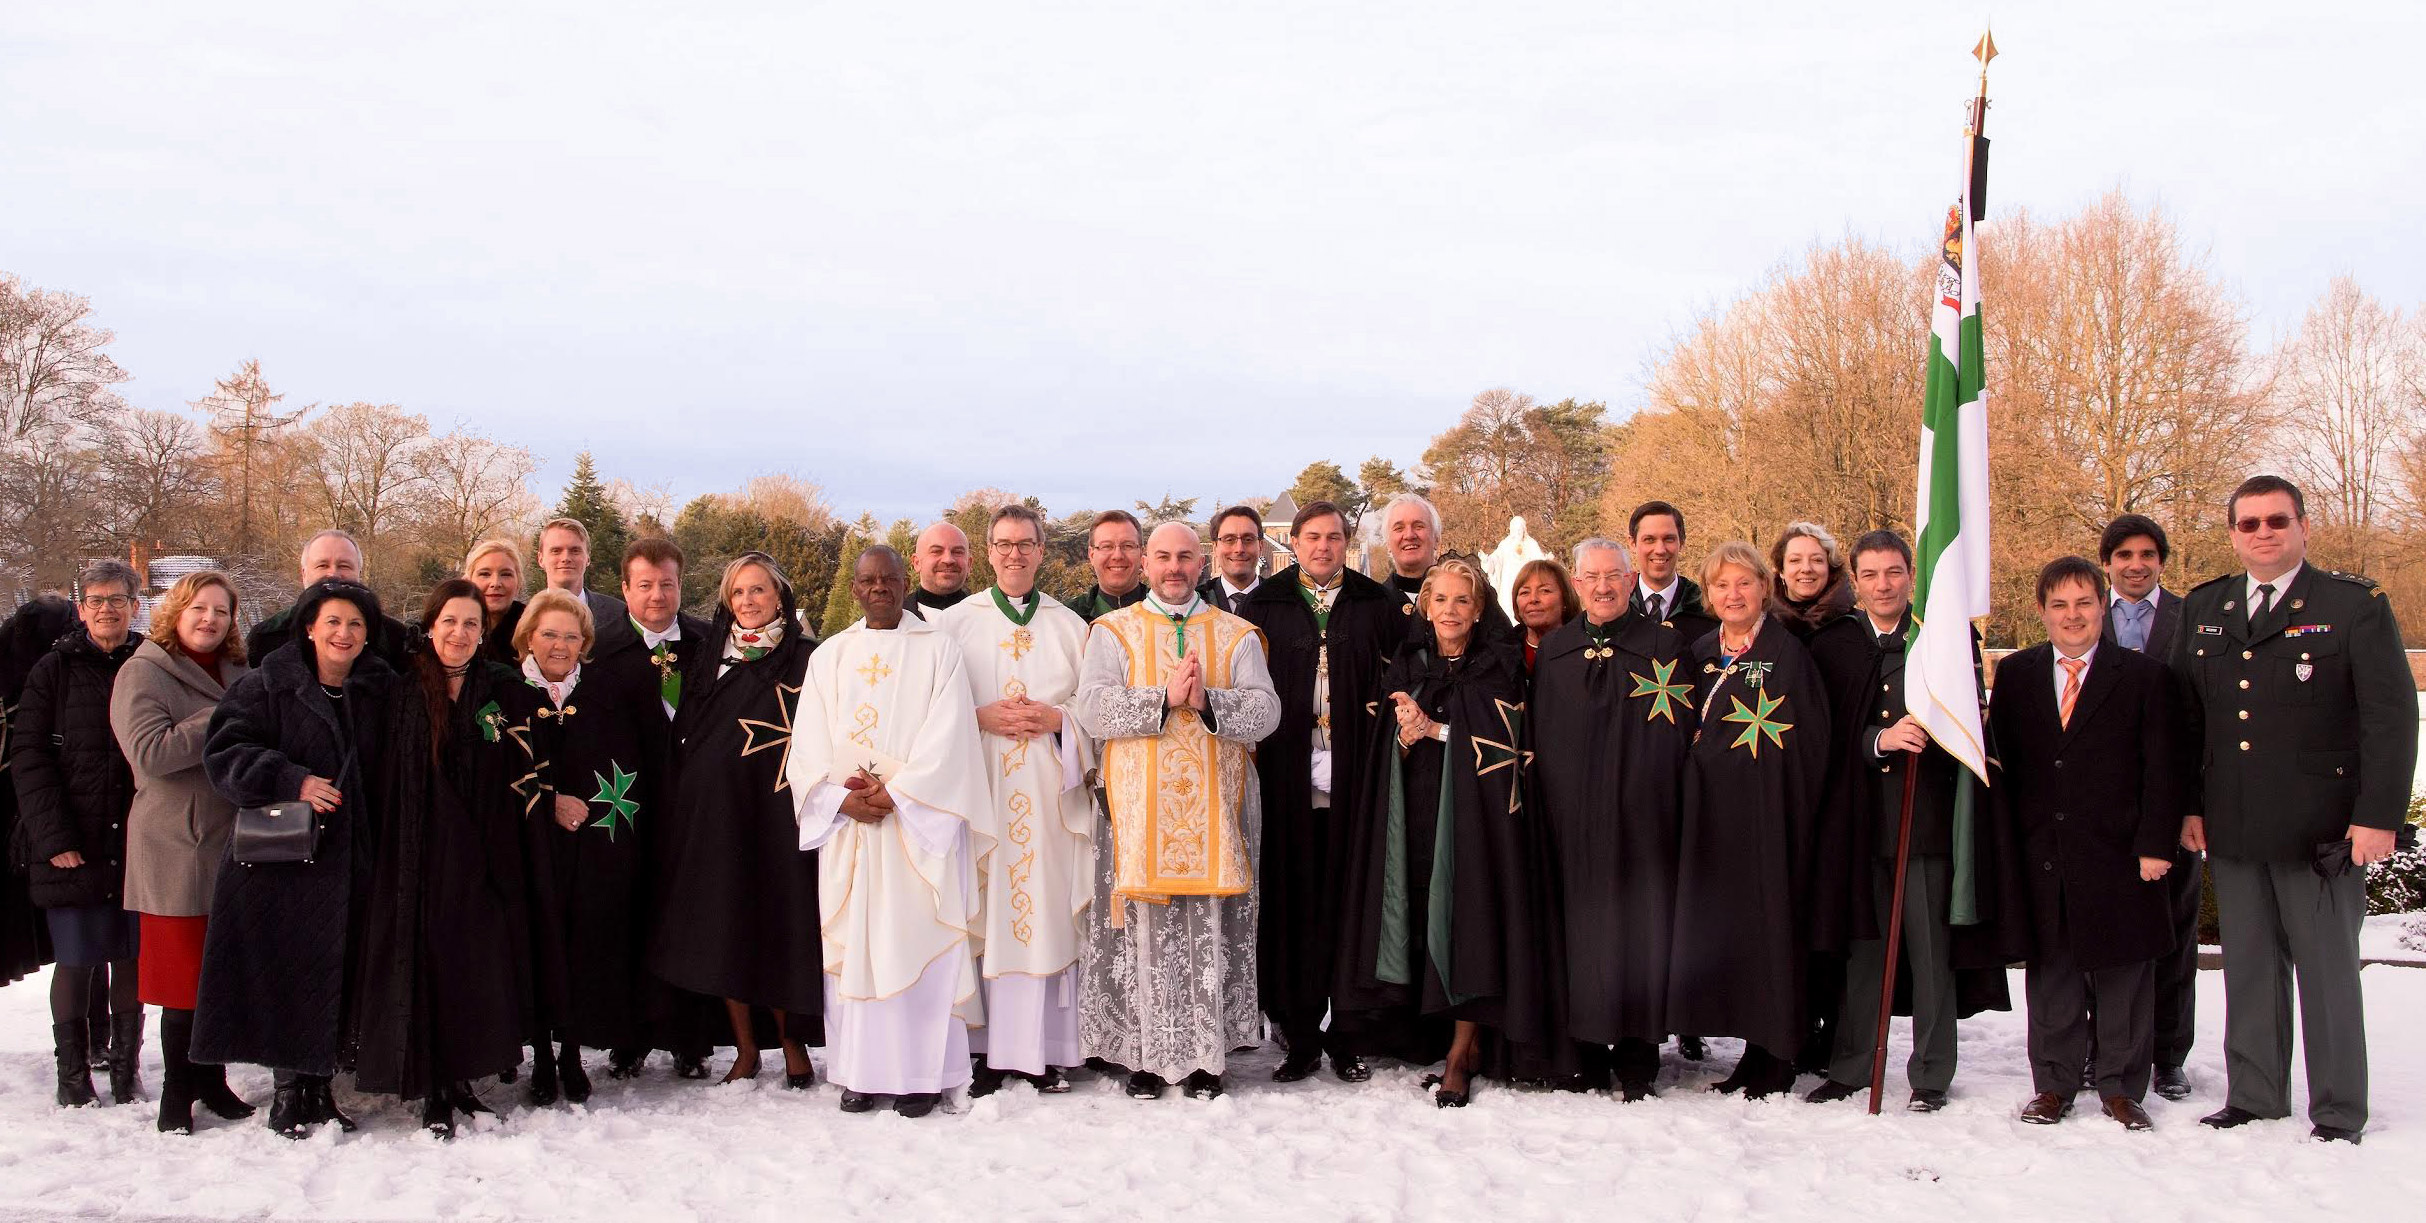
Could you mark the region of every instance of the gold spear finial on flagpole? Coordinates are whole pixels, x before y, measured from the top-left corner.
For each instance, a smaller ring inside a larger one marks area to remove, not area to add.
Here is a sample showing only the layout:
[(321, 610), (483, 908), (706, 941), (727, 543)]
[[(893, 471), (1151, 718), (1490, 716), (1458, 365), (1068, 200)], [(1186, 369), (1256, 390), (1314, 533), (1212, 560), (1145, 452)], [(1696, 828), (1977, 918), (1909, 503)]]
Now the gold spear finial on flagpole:
[(1992, 31), (1984, 27), (1983, 36), (1974, 47), (1973, 54), (1980, 61), (1982, 79), (1984, 82), (1989, 62), (1999, 53), (1993, 41)]

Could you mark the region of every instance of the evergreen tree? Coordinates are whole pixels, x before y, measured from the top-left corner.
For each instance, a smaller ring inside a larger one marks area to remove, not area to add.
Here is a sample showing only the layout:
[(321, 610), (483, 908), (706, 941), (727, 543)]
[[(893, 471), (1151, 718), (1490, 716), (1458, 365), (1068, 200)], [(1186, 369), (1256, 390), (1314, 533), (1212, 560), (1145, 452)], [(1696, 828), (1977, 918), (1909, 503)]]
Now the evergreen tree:
[(613, 504), (603, 483), (599, 480), (591, 453), (585, 450), (577, 454), (575, 470), (555, 511), (555, 516), (581, 521), (590, 533), (590, 563), (585, 578), (586, 588), (605, 594), (615, 595), (621, 590), (620, 560), (633, 535), (620, 510)]
[(862, 516), (858, 523), (846, 531), (837, 554), (838, 562), (824, 606), (819, 637), (829, 638), (847, 628), (859, 618), (859, 611), (851, 592), (851, 583), (859, 555), (876, 537), (879, 525), (871, 512)]

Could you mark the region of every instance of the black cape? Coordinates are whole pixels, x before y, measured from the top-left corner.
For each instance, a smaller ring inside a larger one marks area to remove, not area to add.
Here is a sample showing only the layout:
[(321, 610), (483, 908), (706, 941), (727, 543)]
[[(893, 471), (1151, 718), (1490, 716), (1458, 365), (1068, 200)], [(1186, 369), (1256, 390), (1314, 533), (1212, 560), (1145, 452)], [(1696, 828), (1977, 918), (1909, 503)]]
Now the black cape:
[(652, 896), (651, 861), (657, 853), (672, 768), (671, 735), (659, 693), (658, 672), (636, 636), (614, 654), (586, 662), (561, 709), (540, 698), (534, 734), (556, 794), (586, 803), (586, 823), (574, 832), (560, 827), (548, 802), (524, 825), (531, 878), (531, 933), (536, 965), (536, 1028), (559, 1042), (616, 1050), (647, 1048), (644, 949)]
[(816, 856), (799, 850), (795, 804), (785, 773), (791, 726), (813, 641), (799, 626), (788, 586), (781, 593), (784, 640), (765, 655), (723, 671), (721, 654), (733, 621), (729, 610), (720, 611), (685, 674), (682, 700), (673, 725), (677, 785), (666, 815), (666, 891), (649, 944), (648, 966), (660, 979), (680, 989), (787, 1011), (794, 1038), (823, 1045), (824, 974)]
[[(1381, 675), (1414, 622), (1406, 600), (1353, 570), (1344, 570), (1326, 627), (1320, 625), (1300, 589), (1300, 568), (1292, 566), (1267, 579), (1240, 602), (1238, 614), (1262, 631), (1281, 712), (1279, 724), (1255, 749), (1263, 826), (1255, 889), (1259, 900), (1257, 965), (1260, 1006), (1278, 1027), (1304, 1035), (1320, 1026), (1343, 961), (1337, 930), (1343, 904), (1344, 839), (1335, 832), (1341, 819), (1361, 805)], [(1312, 739), (1319, 654), (1328, 645), (1332, 806), (1325, 812), (1312, 807)], [(1332, 1032), (1341, 1036), (1354, 1024), (1345, 1012), (1333, 1015)]]
[(1606, 1046), (1628, 1038), (1660, 1042), (1668, 1031), (1666, 1010), (1685, 758), (1697, 720), (1688, 644), (1675, 629), (1631, 611), (1619, 617), (1607, 645), (1596, 645), (1581, 616), (1546, 635), (1537, 649), (1530, 714), (1531, 798), (1541, 819), (1550, 863), (1547, 938), (1557, 953), (1559, 998), (1568, 1031), (1575, 1040)]
[(0, 849), (6, 852), (0, 863), (0, 985), (22, 979), (53, 960), (46, 918), (30, 899), (25, 854), (17, 839), (17, 802), (11, 766), (11, 723), (26, 680), (34, 664), (78, 623), (74, 605), (54, 596), (42, 596), (26, 603), (0, 624)]
[(1476, 1021), (1512, 1043), (1537, 1042), (1545, 1012), (1537, 838), (1522, 798), (1523, 679), (1520, 646), (1509, 636), (1481, 642), (1461, 660), (1441, 659), (1427, 626), (1421, 626), (1382, 678), (1381, 692), (1405, 691), (1451, 733), (1447, 744), (1424, 738), (1400, 752), (1393, 713), (1371, 718), (1368, 777), (1357, 807), (1344, 812), (1347, 909), (1342, 921), (1342, 967), (1333, 1002), (1340, 1011), (1388, 1018), (1363, 1030), (1397, 1037), (1397, 1046), (1354, 1049), (1426, 1064), (1446, 1055), (1450, 1020)]
[(532, 750), (532, 720), (542, 700), (517, 674), (477, 658), (448, 710), (446, 732), (433, 762), (431, 732), (416, 668), (400, 678), (388, 704), (379, 780), (381, 818), (358, 956), (355, 1018), (356, 1082), (360, 1090), (417, 1098), (452, 1083), (505, 1072), (520, 1063), (529, 1016), (530, 953), (526, 933), (522, 828), (544, 805), (539, 763)]
[(509, 668), (519, 668), (520, 659), (513, 645), (513, 637), (528, 603), (517, 599), (486, 632), (479, 652), (481, 658), (501, 664)]
[(1688, 756), (1677, 884), (1677, 915), (1668, 986), (1669, 1027), (1683, 1033), (1735, 1036), (1791, 1060), (1805, 1035), (1804, 974), (1809, 954), (1810, 913), (1830, 747), (1828, 693), (1804, 646), (1776, 620), (1767, 621), (1746, 653), (1730, 663), (1721, 659), (1716, 629), (1695, 644), (1696, 697), (1703, 719)]

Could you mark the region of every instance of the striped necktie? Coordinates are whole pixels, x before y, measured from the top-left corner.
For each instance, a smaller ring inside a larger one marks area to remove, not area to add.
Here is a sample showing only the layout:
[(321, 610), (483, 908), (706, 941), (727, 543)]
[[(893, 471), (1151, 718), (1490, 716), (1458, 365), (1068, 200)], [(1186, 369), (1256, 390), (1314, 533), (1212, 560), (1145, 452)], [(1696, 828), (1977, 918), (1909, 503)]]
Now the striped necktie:
[(2059, 724), (2067, 729), (2081, 690), (2082, 674), (2088, 664), (2085, 659), (2059, 658), (2058, 662), (2065, 672), (2065, 680), (2060, 699)]

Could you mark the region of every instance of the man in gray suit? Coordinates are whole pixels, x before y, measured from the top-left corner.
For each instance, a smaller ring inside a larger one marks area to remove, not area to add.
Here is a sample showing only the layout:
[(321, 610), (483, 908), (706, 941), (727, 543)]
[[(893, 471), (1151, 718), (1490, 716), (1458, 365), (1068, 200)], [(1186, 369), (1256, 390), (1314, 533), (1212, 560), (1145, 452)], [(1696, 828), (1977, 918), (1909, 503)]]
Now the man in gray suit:
[[(2144, 515), (2125, 513), (2108, 524), (2100, 537), (2099, 558), (2110, 586), (2101, 644), (2135, 650), (2160, 661), (2167, 660), (2180, 630), (2183, 605), (2180, 596), (2162, 586), (2163, 571), (2170, 558), (2169, 540), (2162, 526)], [(2199, 917), (2203, 872), (2199, 854), (2177, 844), (2163, 884), (2176, 941), (2173, 950), (2155, 961), (2153, 1091), (2168, 1100), (2182, 1100), (2193, 1092), (2185, 1067), (2194, 1036)], [(2186, 785), (2197, 768), (2196, 754), (2186, 751), (2180, 765)], [(2187, 728), (2175, 741), (2195, 745), (2195, 732)]]
[(2203, 734), (2202, 801), (2182, 827), (2185, 845), (2208, 852), (2221, 920), (2226, 994), (2227, 1105), (2201, 1121), (2220, 1130), (2290, 1115), (2291, 1010), (2295, 977), (2314, 1138), (2357, 1143), (2368, 1119), (2368, 1076), (2359, 952), (2367, 865), (2392, 853), (2406, 813), (2417, 749), (2417, 702), (2392, 607), (2374, 582), (2305, 565), (2307, 527), (2300, 489), (2277, 476), (2257, 476), (2241, 483), (2227, 503), (2233, 548), (2247, 569), (2200, 584), (2188, 594), (2172, 657)]

